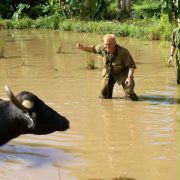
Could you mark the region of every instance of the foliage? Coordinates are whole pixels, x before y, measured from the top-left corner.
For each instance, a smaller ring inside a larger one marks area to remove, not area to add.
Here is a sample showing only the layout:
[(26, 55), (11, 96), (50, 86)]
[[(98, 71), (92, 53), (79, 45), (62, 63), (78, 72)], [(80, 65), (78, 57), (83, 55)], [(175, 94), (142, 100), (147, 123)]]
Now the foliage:
[(161, 17), (159, 23), (159, 29), (161, 34), (161, 38), (159, 39), (166, 40), (170, 40), (170, 35), (172, 32), (172, 26), (169, 21), (169, 18), (167, 14), (161, 14)]
[(160, 0), (161, 4), (161, 12), (168, 15), (169, 19), (173, 18), (172, 17), (172, 13), (171, 13), (173, 5), (173, 1), (164, 0)]
[(5, 50), (4, 41), (4, 37), (0, 36), (0, 58), (4, 57), (4, 48)]
[(160, 2), (150, 1), (149, 2), (146, 0), (144, 1), (143, 1), (139, 4), (134, 4), (133, 7), (133, 12), (135, 17), (143, 19), (144, 18), (150, 17), (149, 18), (154, 16), (159, 17), (161, 12), (161, 4)]
[(8, 28), (12, 29), (13, 28), (20, 29), (27, 28), (36, 28), (53, 29), (57, 29), (65, 31), (83, 32), (92, 33), (97, 33), (102, 34), (109, 33), (113, 33), (118, 36), (126, 36), (152, 40), (169, 40), (172, 32), (173, 27), (174, 29), (174, 24), (171, 24), (168, 19), (168, 15), (161, 14), (161, 18), (159, 19), (155, 17), (153, 18), (146, 18), (141, 20), (139, 19), (133, 19), (127, 20), (124, 22), (118, 23), (120, 22), (104, 21), (98, 21), (100, 22), (92, 21), (85, 21), (69, 19), (70, 20), (64, 19), (62, 19), (57, 15), (45, 17), (43, 18), (41, 17), (36, 20), (33, 20), (28, 18), (24, 18), (17, 21), (9, 20), (1, 20), (0, 18), (0, 27), (3, 28)]
[(98, 68), (96, 65), (95, 57), (91, 54), (89, 53), (84, 54), (87, 55), (83, 58), (85, 59), (84, 64), (85, 64), (85, 68), (90, 70), (94, 70)]
[(31, 11), (31, 9), (35, 7), (45, 3), (47, 1), (45, 0), (1, 0), (0, 3), (0, 17), (5, 19), (9, 19), (12, 18), (13, 14), (19, 10), (20, 9), (19, 5), (22, 6), (19, 4), (23, 4), (26, 5), (26, 8), (22, 8), (24, 9), (20, 12), (26, 14), (26, 16), (28, 16), (30, 11)]
[(34, 22), (30, 19), (28, 18), (24, 18), (17, 21), (11, 20), (6, 20), (5, 23), (6, 28), (11, 29), (24, 29), (31, 28), (33, 23)]
[(15, 20), (18, 20), (23, 17), (23, 14), (22, 13), (25, 8), (29, 8), (30, 6), (29, 5), (20, 3), (19, 5), (18, 3), (17, 9), (16, 13), (15, 11), (12, 18)]
[(14, 12), (14, 10), (12, 6), (8, 6), (10, 5), (10, 0), (1, 0), (0, 3), (0, 18), (8, 18), (8, 19), (12, 17), (12, 15)]
[(81, 19), (94, 20), (100, 20), (105, 19), (105, 15), (107, 12), (107, 5), (108, 3), (104, 0), (85, 0), (83, 4), (82, 5), (81, 11), (80, 13)]
[[(13, 18), (17, 20), (23, 17), (28, 17), (34, 19), (41, 17), (58, 15), (62, 18), (69, 18), (85, 20), (104, 20), (121, 19), (121, 20), (125, 17), (129, 17), (129, 12), (123, 12), (125, 13), (122, 17), (122, 13), (118, 19), (118, 9), (117, 0), (0, 0), (0, 18), (7, 19)], [(171, 20), (173, 16), (172, 11), (177, 14), (178, 8), (177, 4), (177, 0), (132, 0), (132, 8), (133, 12), (132, 13), (135, 17), (140, 18), (151, 18), (155, 15), (159, 18), (161, 13), (168, 14), (169, 19)]]
[(59, 23), (61, 22), (61, 18), (60, 20), (59, 16), (55, 15), (53, 16), (49, 16), (45, 18), (39, 17), (41, 18), (39, 18), (35, 21), (34, 22), (32, 26), (33, 28), (37, 28), (52, 29), (59, 29)]
[(118, 21), (117, 16), (117, 5), (115, 0), (0, 0), (0, 17), (9, 19), (13, 19), (11, 20), (0, 21), (0, 27), (11, 28), (45, 28), (56, 29), (79, 32), (86, 32), (109, 33), (113, 33), (119, 36), (125, 36), (136, 37), (145, 39), (156, 40), (160, 39), (164, 40), (168, 40), (172, 31), (173, 23), (169, 21), (173, 17), (171, 11), (178, 11), (176, 6), (177, 0), (133, 0), (132, 17), (125, 20)]

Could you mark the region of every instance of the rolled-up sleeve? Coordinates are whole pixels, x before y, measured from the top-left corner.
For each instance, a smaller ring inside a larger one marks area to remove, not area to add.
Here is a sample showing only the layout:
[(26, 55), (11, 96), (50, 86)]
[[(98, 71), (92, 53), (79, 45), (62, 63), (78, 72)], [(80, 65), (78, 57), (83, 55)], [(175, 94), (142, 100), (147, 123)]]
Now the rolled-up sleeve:
[(174, 30), (171, 36), (171, 45), (175, 47), (176, 47), (175, 40), (175, 35)]
[(133, 68), (136, 69), (136, 66), (134, 61), (131, 55), (127, 49), (126, 54), (124, 54), (124, 60), (125, 66), (129, 68)]
[(100, 44), (93, 46), (93, 52), (96, 54), (102, 54), (102, 45)]

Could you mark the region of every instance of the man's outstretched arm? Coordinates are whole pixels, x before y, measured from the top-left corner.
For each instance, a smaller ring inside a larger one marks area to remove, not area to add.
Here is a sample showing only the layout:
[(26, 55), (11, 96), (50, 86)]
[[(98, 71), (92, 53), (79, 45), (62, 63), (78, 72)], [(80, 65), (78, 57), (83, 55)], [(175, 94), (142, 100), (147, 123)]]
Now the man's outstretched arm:
[(77, 48), (84, 51), (92, 53), (94, 52), (94, 50), (92, 46), (83, 46), (82, 44), (78, 43), (77, 44)]

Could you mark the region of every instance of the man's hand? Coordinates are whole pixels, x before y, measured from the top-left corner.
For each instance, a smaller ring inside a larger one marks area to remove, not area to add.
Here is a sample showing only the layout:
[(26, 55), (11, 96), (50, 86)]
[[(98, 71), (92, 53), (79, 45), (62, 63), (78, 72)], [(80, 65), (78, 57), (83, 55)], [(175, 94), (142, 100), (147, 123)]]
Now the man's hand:
[(168, 59), (168, 65), (169, 67), (173, 59), (173, 56), (169, 56), (171, 57)]
[(128, 87), (132, 82), (133, 78), (131, 77), (127, 77), (126, 81), (125, 79), (125, 83)]
[(78, 45), (76, 45), (78, 49), (84, 50), (83, 49), (83, 45), (79, 43), (76, 44)]

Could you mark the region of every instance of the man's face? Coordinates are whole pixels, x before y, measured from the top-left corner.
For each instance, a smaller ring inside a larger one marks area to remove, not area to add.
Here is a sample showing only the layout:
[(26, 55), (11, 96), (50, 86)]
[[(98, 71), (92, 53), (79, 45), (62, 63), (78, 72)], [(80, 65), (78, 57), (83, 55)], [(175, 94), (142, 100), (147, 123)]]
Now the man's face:
[(106, 51), (110, 53), (114, 53), (115, 51), (115, 46), (116, 44), (114, 39), (110, 38), (108, 39), (104, 39), (103, 42), (104, 47)]

